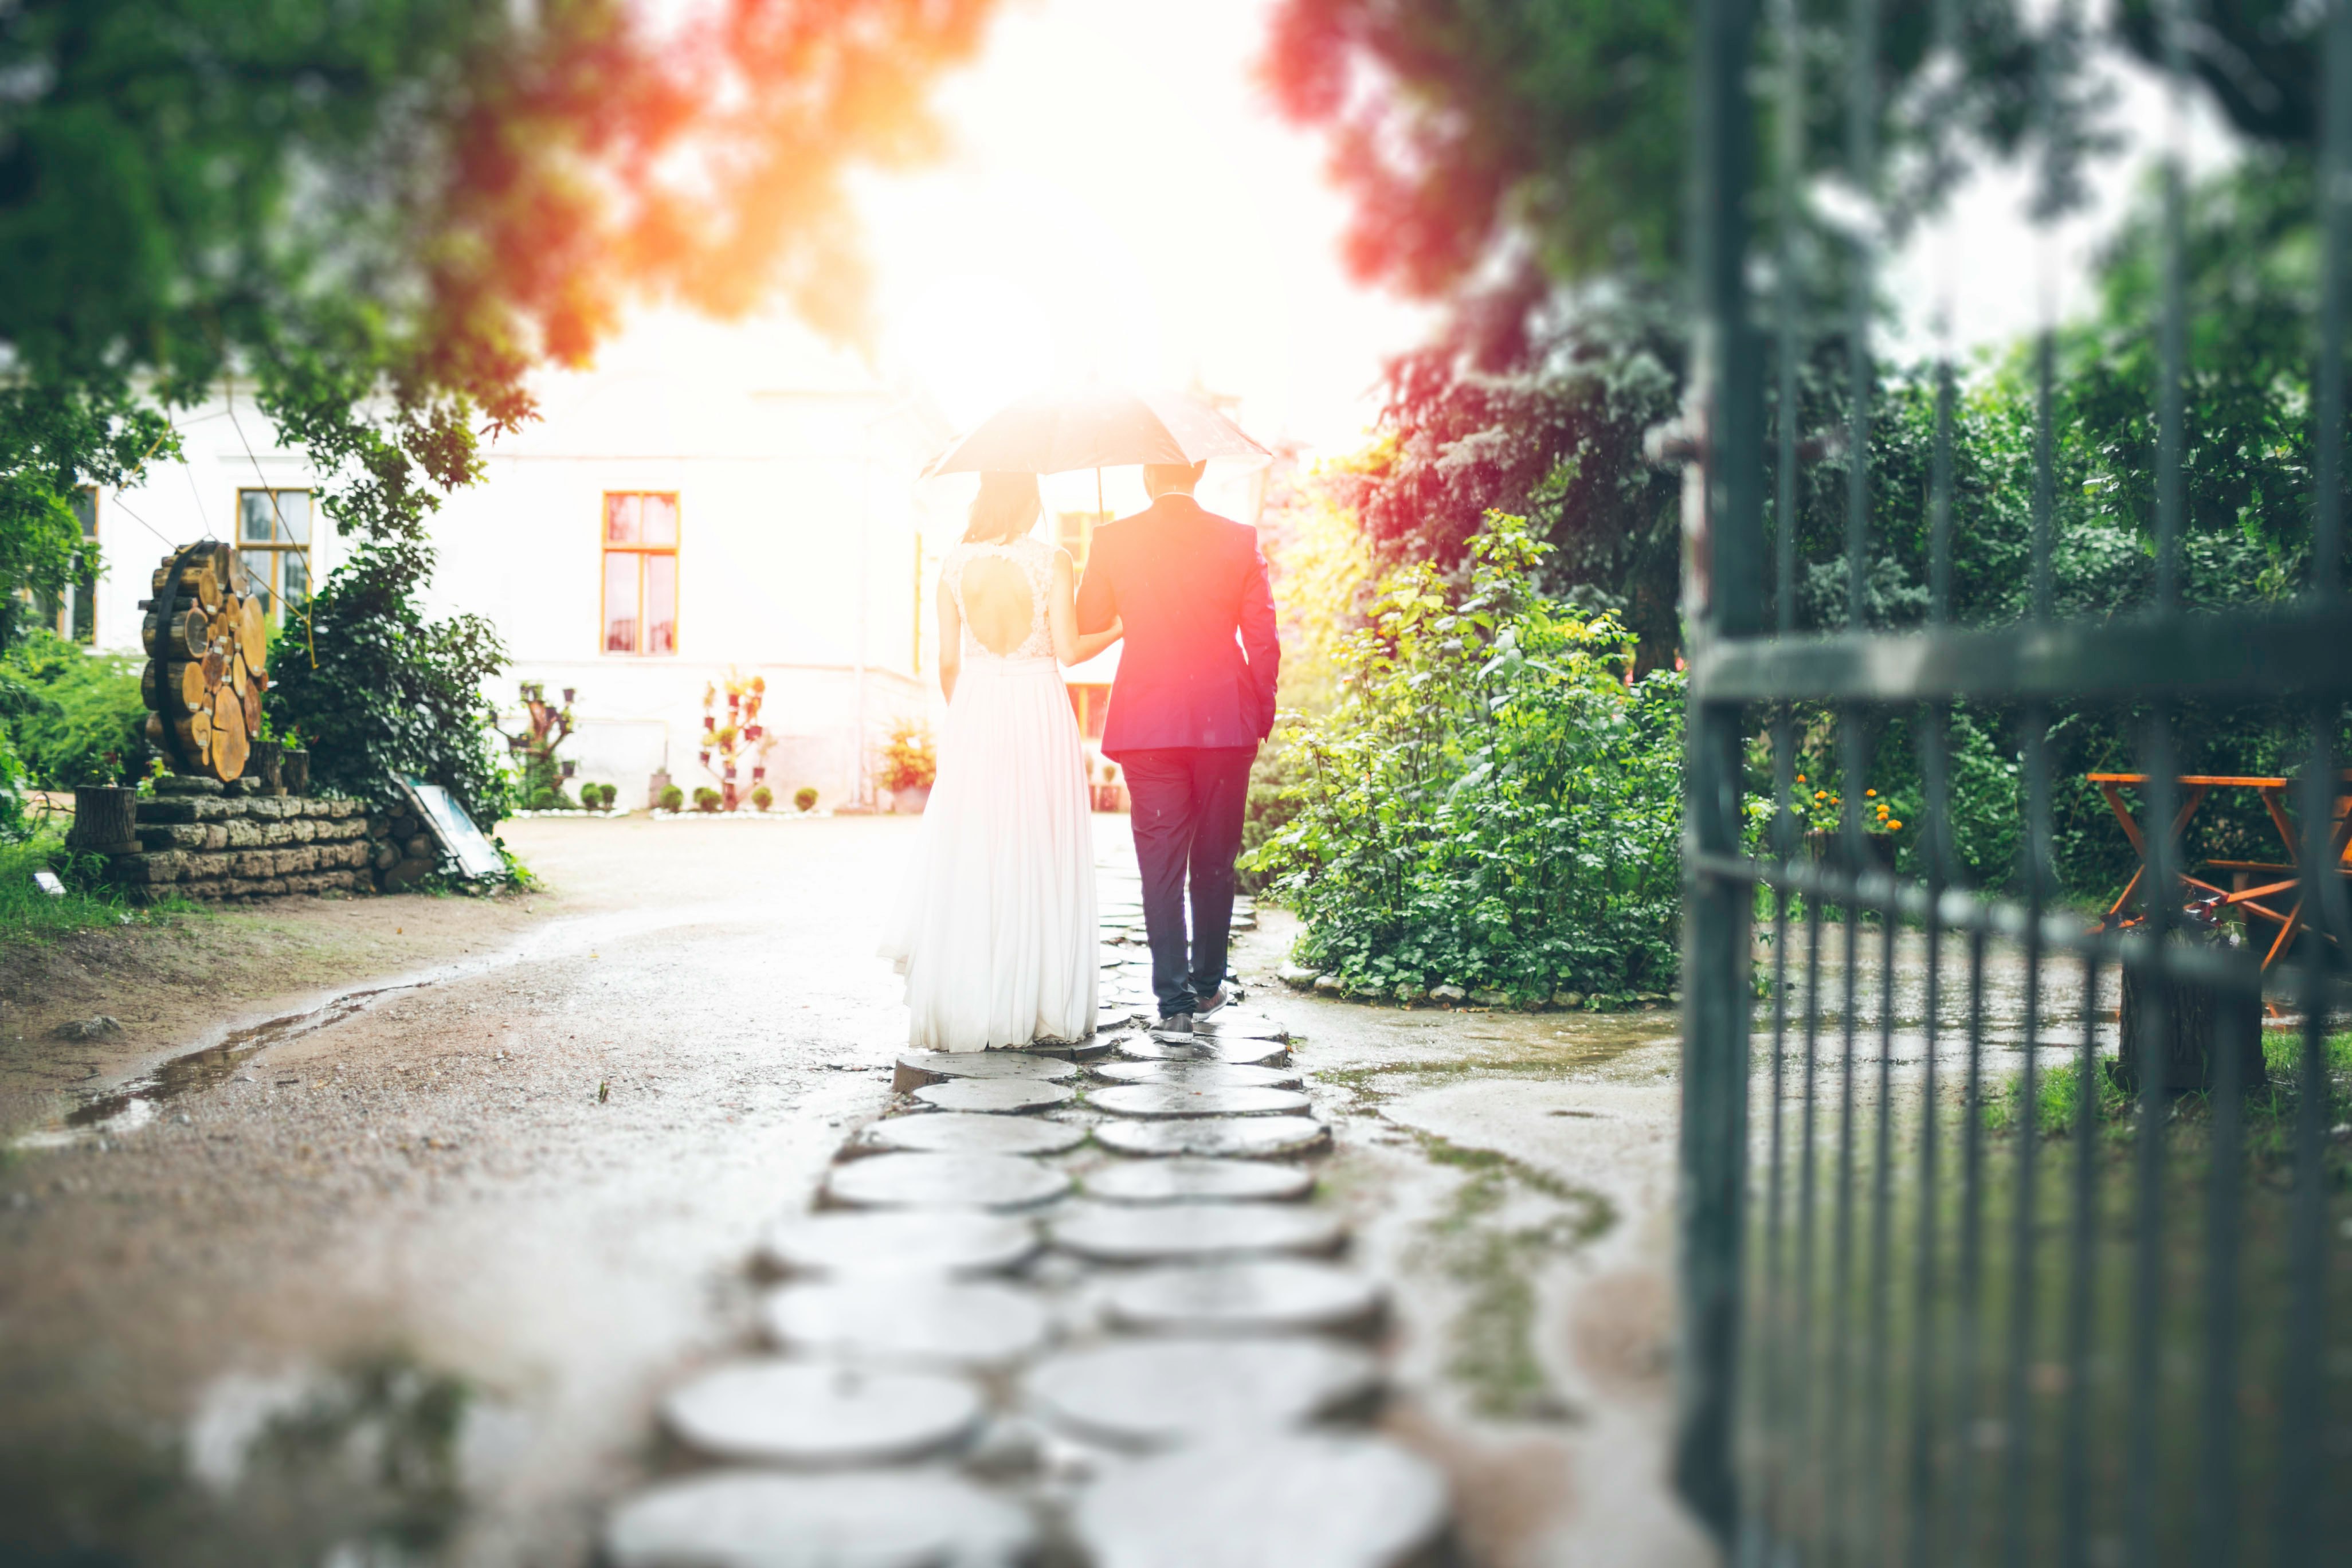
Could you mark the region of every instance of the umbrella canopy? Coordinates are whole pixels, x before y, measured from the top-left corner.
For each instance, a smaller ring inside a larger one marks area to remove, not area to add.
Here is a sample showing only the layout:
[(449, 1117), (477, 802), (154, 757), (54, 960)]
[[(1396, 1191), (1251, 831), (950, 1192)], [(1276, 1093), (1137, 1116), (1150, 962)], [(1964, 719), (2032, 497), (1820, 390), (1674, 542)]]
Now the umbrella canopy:
[(1192, 464), (1208, 458), (1268, 458), (1268, 451), (1216, 410), (1183, 395), (1095, 387), (1073, 392), (1037, 395), (1012, 403), (953, 445), (927, 471), (929, 476), (960, 472), (1005, 471), (1044, 474), (1141, 464)]

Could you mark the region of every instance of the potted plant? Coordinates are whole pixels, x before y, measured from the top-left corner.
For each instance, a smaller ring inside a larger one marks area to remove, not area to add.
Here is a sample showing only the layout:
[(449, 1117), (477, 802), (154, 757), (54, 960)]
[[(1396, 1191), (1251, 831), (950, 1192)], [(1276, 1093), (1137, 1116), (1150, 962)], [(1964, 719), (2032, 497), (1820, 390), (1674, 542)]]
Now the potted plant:
[(919, 719), (908, 718), (895, 722), (883, 752), (882, 785), (892, 794), (891, 810), (919, 814), (926, 808), (937, 772), (936, 747), (928, 724)]
[(716, 814), (720, 808), (723, 797), (717, 789), (702, 785), (694, 791), (694, 800), (697, 810), (709, 814)]
[[(1834, 867), (1845, 860), (1843, 801), (1835, 792), (1812, 787), (1805, 774), (1796, 774), (1797, 798), (1793, 805), (1803, 829), (1804, 852), (1809, 858)], [(1895, 863), (1895, 834), (1904, 824), (1893, 816), (1893, 807), (1874, 789), (1866, 789), (1862, 825), (1865, 847), (1865, 865), (1857, 870), (1878, 870), (1892, 875)]]
[(751, 794), (750, 798), (755, 809), (762, 813), (768, 812), (773, 803), (773, 792), (763, 784), (754, 787)]
[(805, 814), (814, 810), (819, 799), (819, 792), (813, 786), (802, 786), (793, 796), (794, 805), (801, 813)]
[(680, 812), (685, 803), (685, 794), (681, 787), (672, 784), (662, 789), (657, 799), (660, 810), (674, 814)]

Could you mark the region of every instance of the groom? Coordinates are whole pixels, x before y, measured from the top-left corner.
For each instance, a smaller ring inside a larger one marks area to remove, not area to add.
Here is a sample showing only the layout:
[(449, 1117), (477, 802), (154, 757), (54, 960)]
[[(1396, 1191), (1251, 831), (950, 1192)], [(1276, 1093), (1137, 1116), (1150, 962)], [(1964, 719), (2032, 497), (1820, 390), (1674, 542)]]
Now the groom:
[[(1129, 794), (1160, 1029), (1183, 1034), (1229, 999), (1223, 983), (1249, 771), (1274, 720), (1280, 648), (1266, 570), (1254, 529), (1205, 511), (1192, 497), (1206, 463), (1144, 466), (1150, 509), (1097, 530), (1076, 605), (1080, 635), (1124, 621), (1124, 640), (1102, 742), (1103, 752), (1121, 765)], [(1189, 874), (1191, 917), (1189, 947), (1184, 909)]]

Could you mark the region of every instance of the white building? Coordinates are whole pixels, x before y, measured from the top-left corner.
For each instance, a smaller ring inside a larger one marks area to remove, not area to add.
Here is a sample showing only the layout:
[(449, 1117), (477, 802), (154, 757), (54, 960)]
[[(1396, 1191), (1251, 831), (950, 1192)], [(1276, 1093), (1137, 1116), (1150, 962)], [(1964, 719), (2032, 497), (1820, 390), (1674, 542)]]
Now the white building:
[[(971, 480), (919, 481), (920, 469), (954, 434), (927, 395), (788, 322), (716, 323), (688, 315), (641, 320), (583, 373), (550, 373), (534, 379), (541, 418), (488, 447), (484, 482), (448, 497), (430, 525), (439, 561), (429, 613), (474, 612), (498, 628), (513, 667), (488, 699), (512, 710), (524, 680), (571, 694), (576, 731), (558, 754), (576, 763), (576, 779), (617, 784), (623, 805), (643, 805), (662, 773), (687, 792), (722, 781), (700, 762), (708, 691), (735, 675), (765, 680), (766, 779), (781, 802), (813, 785), (824, 805), (878, 804), (876, 754), (898, 719), (938, 720), (935, 584), (939, 558), (961, 533)], [(319, 478), (299, 451), (277, 447), (271, 426), (241, 391), (182, 417), (183, 461), (158, 465), (137, 489), (93, 492), (85, 517), (106, 563), (100, 579), (55, 608), (60, 629), (107, 649), (136, 651), (151, 569), (166, 550), (207, 537), (233, 537), (273, 595), (272, 617), (332, 571), (347, 547), (314, 501)], [(1097, 497), (1092, 474), (1049, 480), (1047, 530), (1083, 563)], [(1118, 648), (1070, 673), (1074, 706), (1091, 741), (1099, 735)], [(1238, 472), (1202, 495), (1211, 506), (1254, 521), (1263, 476)], [(1143, 503), (1134, 469), (1108, 476), (1107, 505), (1116, 514)], [(738, 785), (751, 788), (748, 756)]]

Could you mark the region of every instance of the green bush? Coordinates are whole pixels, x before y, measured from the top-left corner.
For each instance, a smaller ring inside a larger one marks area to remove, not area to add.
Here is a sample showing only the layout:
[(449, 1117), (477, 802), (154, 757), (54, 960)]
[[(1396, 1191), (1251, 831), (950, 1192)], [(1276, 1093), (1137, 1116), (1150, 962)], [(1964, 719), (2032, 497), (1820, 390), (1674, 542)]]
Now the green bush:
[(79, 784), (113, 783), (140, 773), (152, 752), (142, 734), (147, 714), (139, 691), (141, 660), (129, 655), (94, 653), (45, 629), (34, 628), (0, 661), (0, 710), (31, 785), (61, 790)]
[(694, 793), (694, 800), (697, 810), (707, 813), (715, 813), (719, 810), (724, 797), (718, 789), (709, 786), (698, 786)]
[(673, 813), (680, 811), (684, 806), (686, 796), (681, 787), (674, 784), (667, 787), (661, 792), (658, 802), (660, 809)]
[(763, 784), (755, 787), (751, 792), (750, 798), (755, 808), (763, 813), (769, 810), (773, 803), (774, 797), (772, 790)]
[[(509, 814), (515, 788), (482, 700), (482, 687), (507, 664), (505, 651), (490, 624), (472, 615), (429, 622), (415, 603), (430, 577), (434, 557), (421, 543), (403, 541), (362, 543), (328, 578), (310, 605), (310, 637), (288, 636), (272, 665), (267, 710), (280, 733), (298, 732), (310, 750), (312, 786), (383, 803), (395, 798), (394, 776), (406, 774), (445, 786), (485, 832)], [(530, 802), (541, 784), (521, 797)]]
[(1399, 567), (1383, 577), (1370, 621), (1340, 651), (1344, 697), (1325, 719), (1290, 729), (1296, 814), (1252, 858), (1306, 925), (1300, 957), (1359, 987), (1414, 995), (1441, 982), (1543, 997), (1560, 988), (1609, 993), (1671, 985), (1676, 968), (1683, 678), (1665, 670), (1629, 687), (1635, 639), (1609, 614), (1588, 620), (1536, 591), (1534, 572), (1547, 550), (1517, 518), (1494, 513), (1472, 543), (1468, 584), (1455, 590), (1427, 563)]
[(805, 813), (814, 810), (818, 802), (819, 793), (814, 786), (803, 786), (796, 791), (793, 798), (794, 805), (799, 811)]

